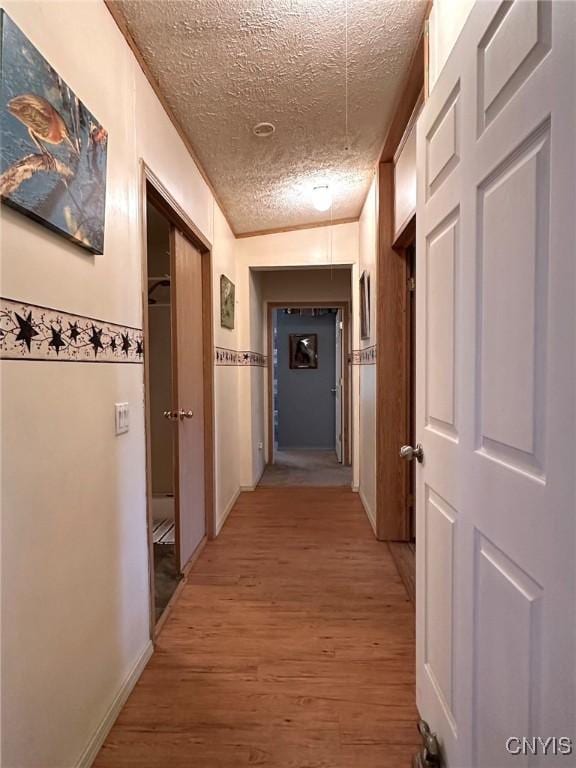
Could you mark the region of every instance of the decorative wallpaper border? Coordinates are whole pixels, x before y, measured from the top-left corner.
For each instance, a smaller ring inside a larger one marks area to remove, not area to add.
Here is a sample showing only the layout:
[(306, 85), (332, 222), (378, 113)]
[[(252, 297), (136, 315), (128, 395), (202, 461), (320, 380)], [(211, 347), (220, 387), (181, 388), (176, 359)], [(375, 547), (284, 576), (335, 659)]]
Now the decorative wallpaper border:
[(377, 355), (377, 349), (376, 344), (359, 350), (353, 350), (349, 358), (349, 362), (353, 365), (373, 365), (376, 363)]
[(9, 360), (108, 363), (126, 363), (139, 364), (143, 363), (144, 347), (142, 330), (56, 309), (0, 297), (0, 359)]
[(214, 347), (214, 357), (215, 365), (220, 366), (249, 366), (266, 367), (268, 363), (268, 358), (263, 354), (251, 351), (238, 351), (219, 347)]

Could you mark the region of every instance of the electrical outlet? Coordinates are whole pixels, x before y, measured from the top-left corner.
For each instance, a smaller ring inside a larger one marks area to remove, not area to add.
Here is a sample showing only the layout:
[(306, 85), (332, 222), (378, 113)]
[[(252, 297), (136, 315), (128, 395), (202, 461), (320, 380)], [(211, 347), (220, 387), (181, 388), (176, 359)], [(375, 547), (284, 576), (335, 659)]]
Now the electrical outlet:
[(115, 431), (116, 435), (120, 435), (129, 431), (129, 403), (115, 403)]
[(263, 442), (260, 441), (258, 444), (258, 450), (263, 450)]

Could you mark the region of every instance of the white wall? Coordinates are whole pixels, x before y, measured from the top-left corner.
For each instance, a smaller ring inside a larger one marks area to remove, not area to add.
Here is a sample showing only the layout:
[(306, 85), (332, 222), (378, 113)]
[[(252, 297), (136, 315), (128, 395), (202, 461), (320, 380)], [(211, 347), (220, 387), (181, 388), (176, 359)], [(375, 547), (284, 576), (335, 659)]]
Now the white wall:
[[(352, 281), (355, 286), (358, 282), (358, 222), (320, 227), (238, 239), (236, 244), (239, 303), (251, 309), (240, 314), (246, 318), (255, 312), (260, 319), (252, 322), (245, 320), (241, 328), (241, 348), (267, 353), (265, 346), (265, 313), (262, 292), (256, 288), (262, 279), (256, 270), (292, 267), (314, 267), (334, 265), (344, 265), (352, 267)], [(242, 437), (242, 467), (241, 486), (252, 487), (257, 483), (263, 467), (264, 455), (257, 447), (261, 443), (267, 445), (267, 420), (260, 416), (266, 412), (267, 370), (248, 368), (240, 371), (241, 380), (240, 395), (240, 433)], [(353, 446), (358, 443), (358, 400), (357, 391), (353, 391)], [(356, 325), (358, 296), (353, 293), (352, 309), (354, 326)], [(358, 462), (353, 461), (354, 486), (358, 486)], [(304, 300), (296, 294), (294, 300)]]
[(432, 9), (429, 18), (429, 88), (432, 89), (455, 43), (474, 4), (475, 0), (434, 0)]
[[(240, 402), (242, 446), (241, 486), (246, 489), (253, 489), (258, 483), (265, 468), (266, 400), (268, 373), (266, 368), (261, 366), (247, 366), (240, 369)], [(242, 291), (241, 304), (242, 308), (241, 317), (243, 321), (244, 341), (243, 349), (265, 355), (266, 351), (264, 332), (264, 325), (262, 283), (262, 275), (244, 270), (238, 266), (242, 288), (248, 283), (248, 292)]]
[[(359, 402), (358, 417), (359, 423), (358, 430), (359, 436), (358, 445), (359, 491), (366, 511), (374, 528), (376, 524), (376, 366), (372, 364), (364, 364), (354, 367), (358, 378)], [(378, 216), (377, 179), (375, 175), (362, 211), (359, 223), (359, 273), (367, 272), (370, 277), (371, 300), (370, 315), (370, 338), (361, 341), (358, 327), (357, 334), (358, 348), (363, 349), (376, 345), (376, 334), (377, 258), (377, 228)]]
[[(235, 366), (215, 366), (214, 371), (215, 403), (215, 465), (217, 469), (216, 496), (216, 529), (218, 533), (238, 494), (240, 486), (240, 470), (239, 447), (241, 443), (239, 432), (239, 368)], [(213, 207), (214, 219), (213, 284), (213, 322), (215, 346), (236, 350), (239, 348), (239, 306), (236, 300), (236, 317), (234, 331), (220, 326), (220, 278), (223, 273), (235, 284), (237, 277), (235, 250), (235, 239), (219, 207), (214, 202)]]
[[(6, 768), (68, 768), (76, 765), (135, 665), (149, 650), (148, 556), (146, 534), (143, 375), (142, 365), (2, 361), (2, 609), (4, 615), (2, 645), (2, 765)], [(214, 279), (224, 270), (234, 280), (234, 240), (206, 185), (167, 118), (103, 2), (42, 2), (7, 0), (1, 4), (109, 132), (105, 253), (95, 257), (12, 211), (2, 208), (2, 296), (141, 328), (141, 252), (139, 206), (139, 157), (143, 157), (205, 235), (214, 241)], [(240, 475), (235, 460), (238, 437), (236, 369), (222, 368), (215, 375), (216, 406), (217, 502), (220, 519), (237, 490)], [(131, 431), (120, 437), (114, 437), (114, 402), (130, 402)], [(215, 323), (216, 343), (234, 347), (238, 333), (224, 334)], [(215, 293), (215, 318), (220, 303)]]

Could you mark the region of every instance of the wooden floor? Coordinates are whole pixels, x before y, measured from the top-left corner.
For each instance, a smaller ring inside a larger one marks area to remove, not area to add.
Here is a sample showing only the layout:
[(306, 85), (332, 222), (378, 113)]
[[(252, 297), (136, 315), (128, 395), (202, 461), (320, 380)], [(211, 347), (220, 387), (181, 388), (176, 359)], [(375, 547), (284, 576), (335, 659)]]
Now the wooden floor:
[(414, 613), (387, 546), (375, 540), (357, 495), (344, 488), (273, 488), (242, 494), (218, 540), (208, 544), (192, 570), (180, 598), (163, 629), (154, 654), (94, 764), (96, 768), (236, 768), (247, 765), (280, 768), (408, 768), (418, 745), (414, 683)]

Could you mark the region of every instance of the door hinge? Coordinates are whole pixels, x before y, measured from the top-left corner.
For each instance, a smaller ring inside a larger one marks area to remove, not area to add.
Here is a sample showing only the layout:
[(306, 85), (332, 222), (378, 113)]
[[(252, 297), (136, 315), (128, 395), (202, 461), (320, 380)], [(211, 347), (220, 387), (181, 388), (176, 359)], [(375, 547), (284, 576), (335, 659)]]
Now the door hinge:
[(415, 291), (416, 287), (416, 282), (414, 277), (412, 277), (408, 279), (408, 290), (411, 292)]
[(339, 330), (343, 330), (343, 321), (339, 321)]

